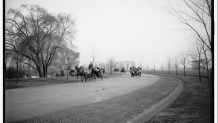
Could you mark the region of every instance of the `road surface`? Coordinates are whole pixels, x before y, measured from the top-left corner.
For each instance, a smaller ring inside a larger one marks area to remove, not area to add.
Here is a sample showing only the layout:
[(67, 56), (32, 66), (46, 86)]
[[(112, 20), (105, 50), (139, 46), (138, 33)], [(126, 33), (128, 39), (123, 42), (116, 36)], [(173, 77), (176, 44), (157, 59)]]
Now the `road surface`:
[(135, 90), (149, 86), (153, 84), (159, 80), (159, 76), (149, 75), (142, 75), (142, 78), (137, 77), (131, 78), (130, 75), (124, 75), (117, 78), (112, 78), (101, 80), (84, 83), (79, 82), (77, 83), (70, 83), (53, 85), (43, 86), (15, 89), (5, 90), (5, 113), (6, 119), (5, 117), (6, 122), (9, 122), (22, 120), (29, 119), (34, 117), (41, 116), (62, 110), (77, 106), (80, 106), (95, 103), (113, 98), (119, 96), (129, 93)]

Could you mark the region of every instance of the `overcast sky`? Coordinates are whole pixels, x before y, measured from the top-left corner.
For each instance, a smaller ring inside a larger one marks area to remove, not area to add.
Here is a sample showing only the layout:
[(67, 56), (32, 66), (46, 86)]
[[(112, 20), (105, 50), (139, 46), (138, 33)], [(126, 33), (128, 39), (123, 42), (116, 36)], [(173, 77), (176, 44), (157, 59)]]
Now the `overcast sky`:
[(76, 28), (77, 32), (74, 41), (77, 48), (76, 50), (81, 53), (80, 59), (81, 63), (89, 63), (91, 60), (91, 54), (93, 50), (98, 56), (96, 61), (103, 62), (108, 61), (109, 58), (113, 57), (117, 61), (135, 60), (136, 64), (141, 63), (145, 66), (147, 61), (150, 65), (154, 63), (154, 61), (157, 66), (166, 61), (166, 57), (169, 56), (173, 57), (182, 50), (186, 51), (192, 39), (189, 31), (177, 30), (184, 27), (167, 14), (156, 7), (150, 2), (153, 0), (6, 0), (6, 11), (10, 8), (20, 8), (20, 4), (36, 4), (44, 8), (49, 12), (54, 14), (63, 13), (63, 12), (71, 15), (76, 21)]

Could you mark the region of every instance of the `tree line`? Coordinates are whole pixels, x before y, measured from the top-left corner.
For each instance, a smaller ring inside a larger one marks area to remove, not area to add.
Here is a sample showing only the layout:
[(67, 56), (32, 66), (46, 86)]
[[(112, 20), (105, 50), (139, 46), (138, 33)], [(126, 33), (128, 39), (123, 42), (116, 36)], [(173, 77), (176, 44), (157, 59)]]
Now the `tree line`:
[[(180, 64), (183, 66), (184, 70), (184, 77), (186, 74), (186, 66), (191, 62), (196, 64), (197, 69), (199, 73), (199, 78), (201, 82), (201, 69), (202, 67), (206, 69), (209, 80), (209, 85), (214, 83), (214, 36), (213, 38), (214, 30), (211, 29), (214, 25), (214, 21), (212, 19), (214, 16), (212, 2), (214, 1), (208, 0), (183, 0), (178, 3), (174, 1), (166, 0), (166, 6), (155, 4), (154, 5), (161, 9), (163, 12), (168, 13), (168, 14), (179, 22), (187, 28), (183, 29), (180, 30), (186, 30), (190, 32), (190, 34), (193, 34), (194, 38), (188, 51), (186, 52), (181, 51), (174, 59), (174, 64), (176, 69), (176, 73), (177, 73), (178, 65)], [(169, 55), (169, 57), (167, 57), (167, 65), (170, 75), (170, 69), (173, 64), (172, 59)], [(191, 59), (191, 61), (189, 61), (189, 56)], [(163, 63), (162, 65), (162, 70), (163, 68)]]

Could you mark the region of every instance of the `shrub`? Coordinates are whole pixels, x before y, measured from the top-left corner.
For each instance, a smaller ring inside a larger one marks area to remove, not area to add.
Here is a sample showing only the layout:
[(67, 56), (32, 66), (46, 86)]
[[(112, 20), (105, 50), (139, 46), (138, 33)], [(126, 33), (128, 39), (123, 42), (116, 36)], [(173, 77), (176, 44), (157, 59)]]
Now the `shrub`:
[[(5, 78), (12, 79), (13, 79), (17, 77), (17, 70), (13, 67), (8, 67), (10, 68), (6, 69), (5, 74), (6, 72), (5, 77)], [(28, 76), (29, 78), (30, 74), (24, 70), (19, 70), (18, 73), (18, 78), (22, 78), (26, 75), (27, 78)]]
[(123, 69), (122, 67), (121, 72), (125, 72), (124, 73), (126, 72), (124, 67)]
[(14, 67), (10, 67), (7, 69), (6, 70), (5, 78), (11, 79), (16, 78), (17, 75), (16, 70)]
[(114, 71), (117, 72), (119, 71), (119, 68), (115, 68)]

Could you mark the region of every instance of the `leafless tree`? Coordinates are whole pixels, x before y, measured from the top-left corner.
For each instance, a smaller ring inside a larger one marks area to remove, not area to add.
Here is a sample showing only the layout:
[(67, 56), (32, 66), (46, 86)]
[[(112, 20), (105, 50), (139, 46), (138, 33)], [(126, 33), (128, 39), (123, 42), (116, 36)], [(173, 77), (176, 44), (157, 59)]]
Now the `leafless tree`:
[[(74, 20), (71, 19), (70, 15), (62, 14), (55, 16), (49, 13), (43, 8), (36, 5), (29, 6), (27, 5), (21, 5), (21, 9), (10, 9), (6, 18), (6, 27), (5, 31), (6, 39), (6, 49), (12, 52), (17, 52), (13, 42), (19, 42), (20, 45), (24, 46), (24, 52), (20, 52), (20, 54), (30, 61), (35, 64), (31, 64), (27, 62), (22, 63), (29, 65), (34, 69), (38, 71), (40, 77), (46, 77), (48, 68), (50, 66), (55, 55), (57, 55), (57, 52), (62, 46), (67, 44), (73, 38), (74, 32)], [(10, 40), (15, 39), (17, 40)], [(20, 10), (25, 10), (23, 11)]]
[(162, 74), (163, 74), (164, 62), (161, 63)]
[(186, 76), (186, 67), (189, 63), (188, 59), (189, 57), (189, 51), (183, 52), (182, 50), (179, 54), (180, 62), (183, 66), (184, 70), (184, 76)]
[(174, 63), (176, 72), (176, 76), (177, 74), (179, 64), (178, 57), (177, 54), (174, 58)]
[(65, 66), (65, 68), (67, 71), (67, 81), (68, 79), (68, 70), (72, 69), (70, 68), (78, 64), (77, 61), (80, 56), (80, 53), (78, 52), (76, 52), (68, 48), (64, 48), (61, 53), (60, 51), (58, 54), (59, 55), (58, 58), (54, 64), (53, 62), (53, 65), (61, 67)]
[(168, 56), (167, 59), (167, 64), (168, 70), (168, 74), (170, 74), (170, 70), (172, 65), (172, 60), (171, 56)]
[(150, 63), (146, 62), (147, 74), (148, 72), (149, 64)]
[(203, 54), (203, 48), (201, 44), (201, 42), (200, 42), (197, 40), (196, 40), (193, 45), (193, 46), (190, 51), (190, 54), (193, 60), (193, 62), (197, 63), (197, 66), (199, 74), (199, 79), (201, 82), (201, 65), (203, 61), (202, 54), (203, 56), (202, 52)]
[(110, 73), (111, 74), (112, 74), (114, 63), (114, 58), (112, 56), (109, 60)]
[(126, 66), (128, 71), (131, 63), (131, 62), (132, 61), (126, 61)]
[(92, 50), (92, 54), (90, 55), (93, 65), (94, 65), (96, 61), (97, 63), (97, 59), (99, 58), (99, 55), (94, 51), (96, 50)]
[(207, 71), (208, 80), (209, 87), (209, 89), (211, 85), (209, 77), (211, 75), (209, 74), (210, 70), (209, 66), (212, 60), (211, 58), (211, 54), (207, 51), (209, 51), (207, 47), (206, 47), (204, 43), (201, 43), (202, 48), (204, 56), (203, 63), (203, 67), (204, 65)]
[(139, 67), (142, 68), (143, 68), (143, 63), (139, 63)]
[(132, 60), (131, 63), (131, 67), (136, 67), (135, 61)]
[(212, 79), (211, 80), (213, 83), (214, 79), (214, 65), (213, 61), (214, 57), (214, 50), (213, 43), (214, 45), (214, 40), (212, 40), (212, 36), (214, 32), (214, 30), (211, 31), (211, 27), (215, 26), (214, 25), (214, 21), (211, 18), (213, 17), (212, 10), (213, 10), (212, 1), (210, 0), (185, 0), (181, 1), (184, 3), (180, 3), (174, 4), (168, 0), (167, 0), (168, 4), (168, 6), (161, 6), (161, 7), (164, 11), (168, 13), (178, 20), (180, 22), (186, 26), (188, 28), (185, 30), (191, 30), (205, 46), (205, 48), (211, 53), (206, 55), (211, 55), (211, 59), (212, 66), (210, 71), (211, 71), (210, 75)]
[(155, 74), (155, 60), (153, 63), (154, 71)]

